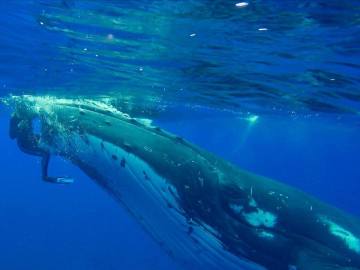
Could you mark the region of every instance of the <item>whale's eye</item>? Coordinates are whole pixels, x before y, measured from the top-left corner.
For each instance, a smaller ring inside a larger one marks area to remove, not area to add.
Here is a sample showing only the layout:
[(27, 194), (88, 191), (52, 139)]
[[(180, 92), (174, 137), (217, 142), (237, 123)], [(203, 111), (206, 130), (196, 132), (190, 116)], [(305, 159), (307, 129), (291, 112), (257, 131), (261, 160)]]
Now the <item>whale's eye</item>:
[(41, 119), (37, 117), (32, 120), (32, 128), (33, 134), (37, 135), (41, 135), (42, 127)]

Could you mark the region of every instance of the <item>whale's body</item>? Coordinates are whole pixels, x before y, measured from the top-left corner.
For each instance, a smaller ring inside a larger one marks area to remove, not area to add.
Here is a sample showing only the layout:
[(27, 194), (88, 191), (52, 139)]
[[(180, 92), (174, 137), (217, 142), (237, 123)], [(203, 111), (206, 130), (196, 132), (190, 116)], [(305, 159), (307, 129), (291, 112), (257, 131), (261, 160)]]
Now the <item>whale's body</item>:
[(41, 147), (52, 154), (61, 156), (71, 161), (102, 186), (120, 202), (142, 225), (167, 252), (186, 269), (213, 270), (264, 269), (275, 270), (296, 269), (301, 270), (360, 269), (360, 223), (357, 219), (321, 202), (298, 190), (275, 181), (243, 171), (226, 161), (158, 128), (144, 125), (138, 121), (102, 104), (86, 101), (36, 97), (14, 97), (16, 110), (19, 115), (30, 112), (41, 121)]

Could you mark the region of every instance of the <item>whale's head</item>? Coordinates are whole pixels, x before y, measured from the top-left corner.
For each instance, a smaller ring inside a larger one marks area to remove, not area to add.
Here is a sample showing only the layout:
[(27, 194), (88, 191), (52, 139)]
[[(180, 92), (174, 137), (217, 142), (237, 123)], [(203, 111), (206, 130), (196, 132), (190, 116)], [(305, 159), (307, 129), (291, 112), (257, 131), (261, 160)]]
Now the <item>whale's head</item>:
[(61, 135), (63, 140), (75, 130), (81, 134), (81, 126), (78, 121), (81, 115), (85, 114), (84, 111), (89, 110), (101, 112), (104, 116), (112, 115), (125, 120), (131, 118), (127, 115), (121, 113), (111, 106), (105, 103), (86, 99), (66, 99), (47, 96), (36, 96), (24, 95), (22, 96), (12, 96), (2, 100), (2, 102), (9, 106), (12, 110), (9, 126), (9, 135), (11, 139), (16, 139), (21, 150), (29, 154), (39, 155), (40, 152), (51, 151), (50, 147), (56, 136)]
[[(152, 126), (150, 120), (129, 117), (131, 116), (118, 110), (110, 104), (109, 100), (97, 100), (82, 98), (62, 98), (51, 96), (38, 96), (25, 95), (21, 96), (12, 96), (6, 99), (4, 103), (10, 106), (13, 111), (10, 123), (10, 137), (17, 140), (20, 147), (25, 153), (38, 155), (38, 151), (45, 151), (49, 153), (66, 157), (71, 159), (74, 153), (74, 149), (78, 150), (84, 148), (88, 142), (89, 137), (94, 137), (99, 138), (103, 141), (110, 141), (126, 152), (132, 152), (137, 151), (137, 154), (145, 154), (149, 152), (149, 145), (153, 143), (155, 137), (161, 137), (167, 140), (176, 140), (175, 136), (170, 135), (158, 128)], [(85, 141), (85, 146), (81, 143)]]

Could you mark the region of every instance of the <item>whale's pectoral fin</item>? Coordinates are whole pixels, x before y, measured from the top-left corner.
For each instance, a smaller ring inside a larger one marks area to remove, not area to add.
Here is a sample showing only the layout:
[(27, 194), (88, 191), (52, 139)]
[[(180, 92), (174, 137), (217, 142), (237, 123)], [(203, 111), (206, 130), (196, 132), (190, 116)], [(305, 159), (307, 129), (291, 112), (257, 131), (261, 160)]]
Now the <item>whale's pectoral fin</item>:
[(337, 262), (329, 261), (328, 257), (313, 253), (314, 252), (304, 251), (303, 251), (298, 254), (298, 259), (296, 265), (296, 266), (289, 267), (289, 269), (304, 270), (310, 270), (314, 269), (319, 270), (359, 270), (356, 268), (349, 267), (342, 265), (338, 264)]
[(48, 168), (50, 160), (50, 154), (47, 153), (42, 156), (41, 168), (42, 166), (42, 179), (47, 182), (59, 184), (70, 184), (74, 182), (73, 178), (65, 177), (54, 177), (48, 176)]

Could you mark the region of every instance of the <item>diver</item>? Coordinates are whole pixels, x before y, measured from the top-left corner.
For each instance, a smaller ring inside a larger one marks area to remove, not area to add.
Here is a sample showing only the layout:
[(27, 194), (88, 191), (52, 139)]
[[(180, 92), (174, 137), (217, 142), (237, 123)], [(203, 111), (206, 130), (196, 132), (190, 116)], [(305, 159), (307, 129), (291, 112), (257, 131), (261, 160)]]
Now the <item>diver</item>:
[(40, 147), (41, 135), (34, 133), (33, 122), (33, 117), (26, 113), (27, 118), (21, 118), (15, 113), (11, 116), (10, 125), (10, 135), (9, 133), (11, 139), (17, 139), (17, 143), (21, 151), (28, 154), (41, 157), (41, 168), (42, 180), (52, 183), (63, 184), (69, 184), (73, 182), (73, 178), (63, 177), (53, 177), (48, 175), (48, 168), (50, 160), (50, 153)]

